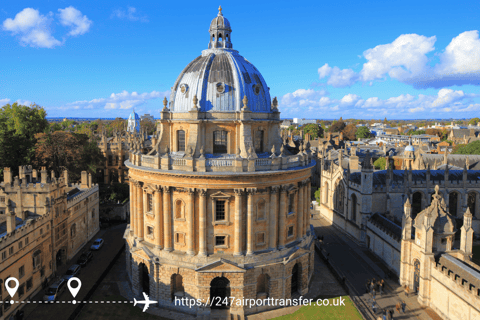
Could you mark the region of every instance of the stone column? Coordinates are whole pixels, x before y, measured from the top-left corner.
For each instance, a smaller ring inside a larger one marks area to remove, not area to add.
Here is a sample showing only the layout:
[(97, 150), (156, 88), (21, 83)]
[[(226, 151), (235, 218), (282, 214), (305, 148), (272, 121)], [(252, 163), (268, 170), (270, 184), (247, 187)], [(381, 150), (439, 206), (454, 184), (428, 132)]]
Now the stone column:
[(164, 251), (173, 251), (172, 240), (172, 223), (171, 200), (171, 187), (165, 186), (167, 187), (163, 187), (163, 195), (164, 199), (163, 203), (164, 233)]
[(244, 189), (234, 189), (235, 195), (235, 209), (234, 232), (235, 230), (234, 237), (234, 256), (240, 256), (243, 252), (241, 234), (242, 236), (242, 210)]
[(135, 216), (136, 208), (136, 194), (135, 185), (133, 181), (130, 181), (129, 185), (130, 189), (129, 197), (130, 197), (130, 228), (131, 234), (132, 232), (135, 237), (135, 222), (136, 214)]
[(304, 230), (305, 234), (309, 232), (310, 230), (310, 224), (311, 212), (310, 208), (311, 206), (311, 179), (307, 179), (306, 192), (306, 209), (305, 224), (305, 228)]
[(137, 227), (138, 233), (138, 239), (143, 241), (144, 237), (144, 197), (143, 193), (144, 193), (142, 186), (139, 184), (137, 188), (138, 205), (137, 209), (138, 209), (137, 213), (137, 217), (138, 229)]
[(162, 198), (161, 189), (157, 187), (154, 197), (154, 204), (155, 226), (155, 245), (157, 249), (161, 250), (163, 246), (162, 245), (163, 241), (162, 228), (163, 224), (162, 215)]
[(279, 229), (279, 244), (278, 248), (282, 250), (285, 246), (286, 234), (286, 225), (287, 203), (287, 185), (282, 185), (281, 187), (280, 198), (280, 206)]
[(206, 199), (207, 189), (200, 189), (198, 190), (199, 196), (199, 250), (199, 255), (201, 256), (205, 256), (207, 255), (206, 244), (206, 238), (207, 240), (206, 233), (207, 228), (206, 223)]
[(296, 199), (298, 199), (297, 202), (296, 206), (297, 208), (296, 212), (297, 216), (297, 240), (301, 240), (303, 236), (303, 217), (304, 213), (303, 209), (304, 197), (304, 183), (303, 181), (298, 183), (298, 193)]
[(270, 206), (269, 229), (269, 247), (270, 249), (275, 251), (276, 250), (277, 242), (277, 207), (277, 196), (279, 188), (279, 186), (272, 186), (270, 189)]
[(256, 192), (256, 188), (250, 188), (246, 190), (248, 195), (247, 212), (247, 255), (253, 255), (253, 238), (254, 234), (253, 221), (253, 196)]
[(187, 254), (190, 255), (195, 255), (194, 246), (195, 233), (194, 222), (194, 206), (195, 194), (195, 190), (196, 189), (192, 188), (187, 190), (189, 197), (188, 196), (187, 211), (187, 230), (188, 228), (187, 237)]

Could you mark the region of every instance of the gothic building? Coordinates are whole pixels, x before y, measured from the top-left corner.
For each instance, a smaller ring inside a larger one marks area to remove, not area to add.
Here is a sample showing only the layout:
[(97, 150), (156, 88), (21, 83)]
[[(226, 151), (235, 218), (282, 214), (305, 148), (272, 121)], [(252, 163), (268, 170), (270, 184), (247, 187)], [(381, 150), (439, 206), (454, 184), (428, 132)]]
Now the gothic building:
[[(225, 300), (226, 296), (238, 299), (283, 299), (306, 293), (314, 269), (313, 232), (309, 224), (310, 182), (311, 170), (315, 163), (309, 149), (301, 145), (297, 154), (289, 153), (280, 134), (280, 118), (276, 98), (271, 101), (268, 86), (259, 71), (233, 48), (231, 34), (233, 29), (220, 10), (209, 26), (209, 46), (182, 71), (174, 84), (169, 102), (165, 99), (156, 133), (151, 140), (151, 148), (145, 147), (145, 143), (135, 138), (126, 163), (129, 172), (131, 219), (125, 234), (127, 249), (127, 269), (135, 295), (147, 293), (164, 307), (207, 317), (216, 308), (227, 308), (231, 318), (242, 319), (246, 315), (280, 307), (272, 305), (260, 305), (253, 307)], [(174, 301), (183, 297), (216, 302), (211, 306), (182, 306)]]
[[(412, 292), (417, 293), (418, 300), (421, 305), (431, 307), (445, 319), (458, 320), (480, 319), (480, 266), (471, 261), (473, 234), (472, 221), (473, 217), (468, 206), (463, 216), (463, 224), (461, 228), (457, 225), (455, 217), (449, 213), (446, 203), (440, 192), (440, 188), (437, 184), (430, 205), (419, 213), (414, 219), (412, 215), (412, 207), (408, 198), (406, 198), (402, 225), (400, 284), (410, 288)], [(455, 235), (460, 228), (460, 244), (459, 248), (454, 249)]]
[(99, 203), (98, 198), (99, 192), (98, 185), (92, 184), (92, 176), (82, 171), (81, 184), (69, 184), (67, 171), (62, 177), (55, 177), (53, 171), (50, 176), (44, 167), (38, 172), (30, 166), (20, 166), (19, 176), (13, 178), (9, 167), (4, 169), (4, 180), (0, 185), (0, 260), (1, 264), (0, 279), (6, 279), (11, 276), (17, 278), (19, 282), (19, 287), (14, 297), (10, 297), (5, 290), (2, 295), (3, 303), (0, 304), (0, 315), (7, 319), (25, 304), (10, 305), (9, 300), (28, 300), (40, 291), (45, 280), (52, 277), (59, 266), (64, 264), (75, 256), (79, 251), (99, 230)]

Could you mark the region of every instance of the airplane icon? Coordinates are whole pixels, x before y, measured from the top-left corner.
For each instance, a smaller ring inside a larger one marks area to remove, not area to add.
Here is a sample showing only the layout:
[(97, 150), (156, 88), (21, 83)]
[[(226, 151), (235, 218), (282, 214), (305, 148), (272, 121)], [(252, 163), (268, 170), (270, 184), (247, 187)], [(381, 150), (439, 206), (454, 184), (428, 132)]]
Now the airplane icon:
[(134, 297), (134, 306), (138, 303), (145, 304), (144, 309), (143, 307), (143, 312), (145, 312), (148, 308), (150, 304), (159, 303), (156, 301), (150, 300), (148, 296), (144, 291), (143, 294), (144, 297), (146, 299), (144, 300), (137, 301)]

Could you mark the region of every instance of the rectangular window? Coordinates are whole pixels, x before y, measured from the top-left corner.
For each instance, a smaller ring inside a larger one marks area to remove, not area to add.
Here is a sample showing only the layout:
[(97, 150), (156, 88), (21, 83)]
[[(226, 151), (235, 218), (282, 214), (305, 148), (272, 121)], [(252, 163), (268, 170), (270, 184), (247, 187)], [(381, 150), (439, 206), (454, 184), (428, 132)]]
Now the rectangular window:
[(9, 248), (9, 255), (12, 255), (14, 253), (14, 249), (13, 246)]
[(218, 246), (222, 246), (226, 244), (226, 236), (216, 236), (215, 239), (215, 245)]
[(213, 134), (214, 145), (213, 146), (213, 153), (227, 153), (227, 132), (225, 131), (214, 131)]
[(182, 233), (176, 233), (175, 236), (175, 242), (179, 244), (184, 244), (184, 234)]
[(177, 151), (182, 152), (180, 151), (185, 151), (185, 131), (183, 130), (178, 130), (177, 133)]
[(295, 197), (295, 193), (291, 193), (289, 196), (289, 210), (288, 208), (289, 213), (293, 213), (294, 211)]
[(28, 245), (29, 241), (29, 237), (26, 237), (25, 240), (25, 245)]
[(113, 164), (113, 156), (112, 155), (108, 155), (108, 166), (112, 166)]
[(7, 256), (6, 251), (3, 251), (2, 254), (2, 260), (5, 260), (6, 258), (6, 254)]
[(23, 264), (19, 269), (19, 278), (21, 279), (25, 274), (25, 268)]
[(264, 132), (263, 130), (259, 130), (255, 132), (255, 152), (258, 153), (263, 153), (264, 136)]
[(22, 297), (24, 295), (25, 291), (25, 284), (21, 284), (23, 285), (20, 285), (18, 291), (19, 297)]
[(152, 236), (153, 236), (154, 232), (154, 228), (150, 226), (147, 226), (147, 235)]
[(31, 277), (30, 279), (28, 279), (26, 283), (26, 288), (28, 292), (32, 287), (33, 285), (33, 281)]
[(261, 232), (263, 233), (258, 233), (257, 236), (257, 244), (261, 245), (265, 244), (265, 233)]
[(5, 197), (0, 197), (0, 203), (5, 203)]
[(225, 201), (223, 200), (219, 200), (215, 201), (215, 217), (216, 221), (221, 221), (225, 220)]
[(20, 241), (18, 245), (19, 246), (19, 250), (22, 249), (23, 245), (23, 241)]
[(294, 234), (294, 228), (295, 227), (291, 226), (288, 228), (287, 237), (292, 237)]
[(147, 202), (148, 206), (147, 211), (152, 212), (153, 212), (153, 195), (149, 193), (147, 193)]

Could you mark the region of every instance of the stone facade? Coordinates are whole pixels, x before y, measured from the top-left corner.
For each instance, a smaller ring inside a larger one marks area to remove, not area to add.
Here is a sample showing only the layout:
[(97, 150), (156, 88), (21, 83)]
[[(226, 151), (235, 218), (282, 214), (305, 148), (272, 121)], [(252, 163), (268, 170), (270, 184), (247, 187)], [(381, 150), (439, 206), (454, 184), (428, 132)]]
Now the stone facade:
[[(307, 293), (314, 266), (314, 234), (311, 229), (309, 207), (311, 190), (310, 178), (315, 162), (310, 151), (302, 145), (296, 155), (287, 151), (279, 131), (280, 119), (276, 99), (272, 103), (267, 95), (261, 95), (265, 87), (264, 81), (243, 89), (249, 91), (236, 101), (220, 98), (229, 90), (237, 90), (238, 81), (255, 79), (258, 69), (248, 77), (249, 68), (241, 76), (229, 69), (228, 63), (216, 67), (214, 54), (222, 60), (222, 55), (232, 55), (231, 43), (227, 46), (214, 45), (203, 54), (212, 55), (212, 68), (226, 68), (224, 73), (217, 74), (216, 82), (207, 81), (205, 91), (216, 90), (219, 99), (213, 102), (208, 100), (211, 95), (193, 90), (194, 86), (177, 79), (172, 95), (176, 100), (169, 104), (166, 99), (150, 149), (143, 142), (134, 139), (126, 165), (129, 171), (131, 218), (125, 234), (127, 246), (127, 268), (134, 294), (147, 293), (164, 308), (171, 308), (192, 314), (208, 316), (214, 306), (187, 306), (175, 305), (175, 299), (185, 297), (197, 299), (205, 303), (231, 297), (239, 300), (275, 298), (284, 299)], [(230, 301), (224, 305), (237, 320), (246, 315), (279, 307), (264, 305), (251, 308), (247, 305)], [(214, 23), (210, 34), (218, 36), (225, 26)], [(189, 74), (194, 60), (178, 78), (192, 81)], [(224, 82), (219, 78), (226, 73), (240, 78)], [(190, 98), (185, 105), (180, 105), (188, 92)], [(249, 103), (248, 95), (259, 95)], [(223, 16), (214, 21), (229, 22)], [(245, 59), (234, 52), (238, 61)]]
[(473, 232), (472, 225), (472, 216), (468, 207), (463, 217), (463, 225), (461, 229), (460, 249), (453, 249), (454, 236), (457, 229), (454, 217), (449, 214), (444, 200), (436, 186), (432, 201), (429, 207), (419, 213), (414, 220), (412, 216), (412, 207), (408, 199), (405, 204), (403, 220), (402, 238), (400, 283), (411, 291), (418, 294), (418, 301), (422, 305), (431, 307), (445, 319), (458, 320), (463, 319), (467, 320), (480, 319), (480, 267), (471, 261)]
[[(0, 259), (2, 267), (0, 271), (0, 279), (6, 279), (11, 276), (19, 280), (20, 286), (15, 297), (9, 297), (5, 290), (2, 294), (2, 300), (26, 300), (33, 296), (40, 290), (45, 280), (53, 276), (58, 267), (70, 259), (99, 231), (98, 186), (91, 183), (91, 178), (86, 172), (82, 172), (82, 183), (77, 185), (68, 183), (68, 173), (64, 173), (63, 177), (56, 178), (53, 173), (49, 176), (44, 167), (40, 171), (40, 175), (30, 166), (20, 166), (19, 175), (13, 179), (10, 168), (4, 168), (4, 181), (0, 186)], [(17, 304), (13, 307), (6, 303), (0, 305), (0, 313), (6, 318), (13, 313), (24, 304)]]

